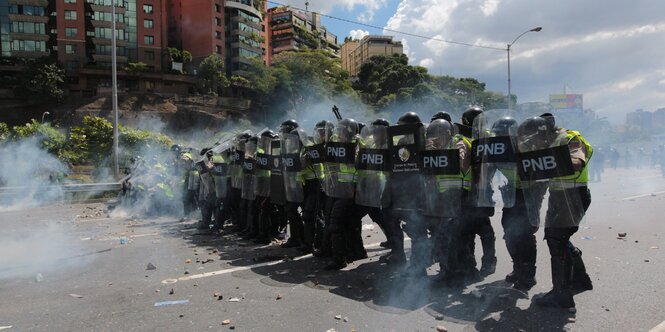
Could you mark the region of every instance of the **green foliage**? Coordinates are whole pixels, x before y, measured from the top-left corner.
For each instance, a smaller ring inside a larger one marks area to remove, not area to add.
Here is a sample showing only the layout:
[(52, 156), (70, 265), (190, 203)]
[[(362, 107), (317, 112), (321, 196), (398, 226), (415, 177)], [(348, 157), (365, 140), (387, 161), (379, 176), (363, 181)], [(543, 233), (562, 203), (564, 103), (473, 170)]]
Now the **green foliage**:
[(148, 71), (148, 65), (142, 62), (137, 62), (135, 63), (128, 63), (124, 68), (123, 66), (123, 70), (129, 73), (134, 75), (139, 74), (139, 73)]
[(181, 50), (177, 48), (173, 47), (169, 48), (168, 48), (163, 52), (170, 58), (172, 62), (176, 62), (187, 63), (192, 61), (192, 56), (190, 52), (186, 50)]
[(49, 102), (60, 102), (64, 97), (65, 93), (64, 89), (65, 77), (65, 71), (56, 64), (42, 61), (32, 61), (26, 64), (26, 69), (18, 76), (18, 83), (15, 89), (15, 95), (40, 103)]
[(200, 84), (206, 93), (212, 92), (213, 93), (219, 93), (221, 88), (229, 86), (230, 82), (225, 73), (224, 68), (224, 60), (216, 55), (212, 54), (204, 59), (199, 66), (198, 75), (200, 80)]
[(61, 158), (67, 147), (67, 137), (56, 128), (47, 123), (42, 124), (33, 119), (29, 122), (22, 126), (16, 126), (12, 127), (11, 139), (16, 141), (31, 137), (37, 137), (39, 140), (42, 148), (55, 155)]
[[(98, 165), (108, 162), (108, 159), (112, 152), (113, 136), (113, 127), (110, 122), (100, 117), (86, 116), (83, 120), (83, 126), (79, 127), (72, 127), (70, 130), (70, 145), (72, 149), (79, 152), (78, 158), (75, 162), (87, 163), (91, 162)], [(138, 130), (119, 125), (119, 145), (121, 149), (120, 159), (127, 159), (133, 156), (140, 154), (142, 150), (148, 147), (161, 147), (166, 148), (173, 144), (173, 141), (167, 136), (160, 133), (155, 133), (143, 130)]]
[(0, 122), (0, 143), (2, 142), (9, 137), (9, 129), (6, 123), (2, 122)]

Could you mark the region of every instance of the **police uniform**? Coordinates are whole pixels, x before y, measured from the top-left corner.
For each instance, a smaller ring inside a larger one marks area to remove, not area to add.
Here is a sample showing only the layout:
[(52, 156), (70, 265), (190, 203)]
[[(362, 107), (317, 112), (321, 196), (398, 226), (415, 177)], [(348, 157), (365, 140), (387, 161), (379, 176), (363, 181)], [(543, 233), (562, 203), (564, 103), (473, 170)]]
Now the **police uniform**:
[(578, 229), (579, 224), (591, 202), (591, 196), (588, 187), (588, 163), (593, 153), (592, 147), (578, 131), (559, 129), (553, 146), (565, 144), (569, 147), (571, 160), (581, 163), (581, 168), (576, 170), (572, 175), (549, 179), (549, 191), (548, 208), (545, 221), (545, 238), (550, 252), (553, 289), (542, 297), (535, 300), (537, 304), (545, 306), (562, 307), (574, 307), (573, 292), (581, 291), (593, 288), (586, 272), (581, 256), (581, 251), (572, 245), (570, 238)]

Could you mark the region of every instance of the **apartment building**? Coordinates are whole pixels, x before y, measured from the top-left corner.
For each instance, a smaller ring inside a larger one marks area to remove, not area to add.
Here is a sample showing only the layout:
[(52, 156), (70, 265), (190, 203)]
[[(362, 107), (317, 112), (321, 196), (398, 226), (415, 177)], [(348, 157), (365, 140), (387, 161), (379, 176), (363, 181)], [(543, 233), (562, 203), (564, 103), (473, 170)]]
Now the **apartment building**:
[(403, 45), (398, 41), (394, 41), (392, 36), (374, 35), (368, 35), (359, 40), (351, 40), (347, 41), (342, 45), (340, 55), (341, 53), (342, 68), (351, 74), (351, 76), (357, 76), (360, 70), (361, 65), (371, 57), (379, 55), (384, 55), (403, 54)]

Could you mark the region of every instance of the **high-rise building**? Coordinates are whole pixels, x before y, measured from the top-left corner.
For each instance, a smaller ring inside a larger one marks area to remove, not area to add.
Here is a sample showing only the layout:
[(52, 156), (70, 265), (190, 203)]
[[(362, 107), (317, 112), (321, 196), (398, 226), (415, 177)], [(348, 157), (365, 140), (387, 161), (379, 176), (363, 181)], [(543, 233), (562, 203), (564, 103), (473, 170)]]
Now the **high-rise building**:
[(4, 57), (37, 58), (50, 55), (49, 40), (50, 38), (47, 32), (47, 26), (49, 22), (49, 1), (45, 0), (0, 0), (0, 55)]
[(346, 41), (342, 48), (341, 54), (342, 66), (344, 70), (348, 71), (351, 76), (357, 76), (360, 70), (361, 65), (371, 57), (379, 55), (384, 55), (403, 54), (403, 45), (398, 41), (394, 41), (392, 36), (374, 35), (367, 35), (359, 41), (356, 40)]
[(270, 50), (269, 54), (270, 58), (275, 55), (287, 51), (297, 51), (305, 48), (312, 49), (321, 49), (326, 50), (332, 57), (339, 57), (338, 52), (340, 48), (337, 42), (337, 36), (327, 30), (321, 23), (319, 14), (313, 12), (307, 13), (286, 6), (284, 7), (276, 7), (268, 9), (268, 17), (267, 21)]
[(212, 53), (225, 59), (225, 66), (229, 75), (242, 75), (245, 68), (254, 58), (263, 61), (266, 50), (265, 37), (264, 16), (267, 6), (266, 2), (261, 0), (170, 0), (168, 25), (169, 37), (169, 46), (188, 50), (192, 55), (195, 66)]

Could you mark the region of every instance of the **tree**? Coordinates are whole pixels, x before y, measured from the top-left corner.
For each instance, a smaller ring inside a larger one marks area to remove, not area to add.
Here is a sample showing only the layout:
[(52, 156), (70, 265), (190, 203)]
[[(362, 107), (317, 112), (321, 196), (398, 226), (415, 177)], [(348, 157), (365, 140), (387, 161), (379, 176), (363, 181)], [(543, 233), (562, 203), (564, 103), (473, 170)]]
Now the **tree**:
[(216, 55), (212, 54), (204, 59), (199, 66), (198, 74), (197, 74), (200, 79), (201, 86), (206, 93), (211, 93), (218, 94), (221, 88), (229, 86), (230, 83), (224, 72), (224, 60)]
[(16, 95), (39, 102), (58, 102), (62, 100), (65, 94), (64, 90), (65, 74), (64, 70), (54, 63), (44, 63), (34, 62), (28, 64), (26, 70), (23, 71), (19, 78), (15, 91)]
[(131, 75), (137, 75), (143, 72), (149, 71), (148, 70), (148, 65), (142, 62), (131, 63), (130, 61), (124, 68), (123, 66), (123, 70)]

